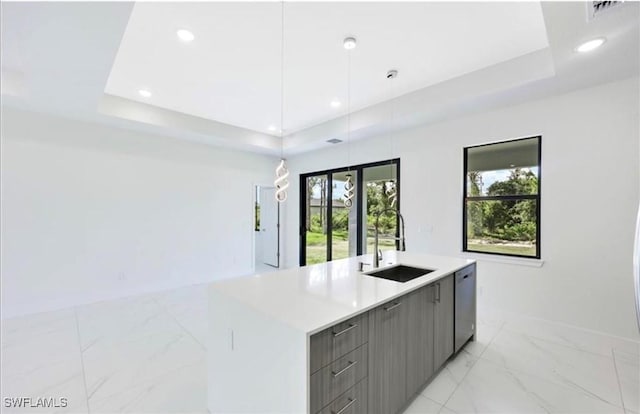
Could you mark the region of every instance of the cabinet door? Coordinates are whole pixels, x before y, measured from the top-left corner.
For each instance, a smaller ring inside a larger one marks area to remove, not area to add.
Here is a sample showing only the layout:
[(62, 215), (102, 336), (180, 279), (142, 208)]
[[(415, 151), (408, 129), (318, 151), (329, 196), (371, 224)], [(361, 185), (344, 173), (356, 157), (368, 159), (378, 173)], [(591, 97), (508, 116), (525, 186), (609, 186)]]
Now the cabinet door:
[(434, 332), (434, 314), (435, 286), (432, 285), (422, 288), (408, 295), (406, 300), (407, 304), (408, 321), (407, 342), (407, 386), (406, 399), (411, 398), (415, 393), (421, 389), (434, 372), (433, 354), (434, 352), (433, 344)]
[(396, 300), (387, 303), (371, 311), (369, 318), (370, 322), (370, 331), (369, 350), (370, 360), (369, 383), (369, 412), (377, 414), (393, 414), (398, 412), (403, 406), (406, 400), (406, 348), (407, 310), (406, 297), (402, 297)]
[(435, 324), (434, 341), (434, 366), (436, 370), (454, 353), (454, 281), (453, 274), (442, 279), (435, 284), (436, 292), (436, 301), (434, 309), (434, 320)]

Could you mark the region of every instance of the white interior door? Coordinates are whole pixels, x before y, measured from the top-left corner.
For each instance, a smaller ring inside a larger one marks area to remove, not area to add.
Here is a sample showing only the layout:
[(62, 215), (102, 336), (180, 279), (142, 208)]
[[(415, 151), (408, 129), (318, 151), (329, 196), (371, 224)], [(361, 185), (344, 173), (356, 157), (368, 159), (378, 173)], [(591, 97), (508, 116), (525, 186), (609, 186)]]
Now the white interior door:
[(275, 198), (275, 188), (271, 187), (260, 187), (260, 236), (262, 240), (261, 252), (256, 253), (261, 254), (263, 263), (275, 267), (279, 267), (279, 215), (278, 204)]

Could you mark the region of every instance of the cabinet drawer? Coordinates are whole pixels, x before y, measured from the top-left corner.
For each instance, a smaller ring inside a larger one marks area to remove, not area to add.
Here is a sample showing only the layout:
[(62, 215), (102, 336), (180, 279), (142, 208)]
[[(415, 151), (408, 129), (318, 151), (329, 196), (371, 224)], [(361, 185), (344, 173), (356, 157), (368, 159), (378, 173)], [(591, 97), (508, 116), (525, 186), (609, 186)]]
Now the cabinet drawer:
[(310, 381), (311, 390), (310, 395), (311, 399), (310, 404), (311, 412), (315, 413), (344, 393), (367, 376), (368, 372), (368, 346), (365, 344), (335, 361), (312, 375)]
[(314, 373), (332, 362), (357, 348), (368, 340), (368, 314), (364, 313), (316, 334), (311, 337), (310, 342), (310, 372)]
[(319, 414), (368, 414), (367, 406), (368, 400), (368, 394), (367, 379), (365, 378), (353, 387), (338, 397), (323, 409)]

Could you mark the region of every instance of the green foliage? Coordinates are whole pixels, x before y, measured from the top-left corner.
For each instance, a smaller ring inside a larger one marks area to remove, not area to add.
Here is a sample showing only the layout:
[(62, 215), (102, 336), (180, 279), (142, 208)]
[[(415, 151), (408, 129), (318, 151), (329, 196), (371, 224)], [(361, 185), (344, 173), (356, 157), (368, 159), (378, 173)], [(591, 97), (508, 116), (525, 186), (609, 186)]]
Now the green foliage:
[(317, 214), (315, 214), (310, 217), (310, 227), (309, 232), (323, 233), (323, 225), (321, 216)]
[(336, 232), (337, 231), (341, 231), (348, 232), (349, 215), (349, 211), (346, 209), (340, 209), (334, 208), (332, 212), (332, 226), (334, 237)]
[[(484, 239), (490, 241), (506, 241), (534, 243), (536, 239), (536, 200), (487, 200), (483, 201), (471, 201), (467, 203), (467, 239)], [(538, 184), (537, 177), (533, 172), (517, 168), (512, 170), (508, 180), (495, 182), (487, 189), (487, 196), (498, 196), (513, 195), (536, 194), (538, 190)], [(469, 182), (469, 196), (476, 196), (481, 194), (482, 184), (480, 174), (476, 172), (470, 172), (468, 176)]]
[(493, 183), (487, 190), (487, 195), (491, 196), (510, 195), (537, 194), (538, 184), (537, 176), (532, 171), (516, 168), (511, 171), (509, 178), (505, 181), (498, 181)]
[[(387, 209), (396, 207), (391, 207), (391, 203), (385, 189), (385, 181), (372, 181), (366, 183), (367, 199), (367, 221), (372, 231), (375, 220), (375, 216), (377, 212)], [(395, 234), (397, 217), (393, 211), (389, 211), (379, 216), (379, 231), (383, 234)]]
[(308, 246), (322, 246), (326, 245), (327, 236), (321, 232), (307, 232), (306, 235), (306, 241)]
[(254, 206), (254, 216), (255, 214), (254, 221), (254, 230), (256, 231), (260, 231), (260, 206), (258, 202), (256, 202)]

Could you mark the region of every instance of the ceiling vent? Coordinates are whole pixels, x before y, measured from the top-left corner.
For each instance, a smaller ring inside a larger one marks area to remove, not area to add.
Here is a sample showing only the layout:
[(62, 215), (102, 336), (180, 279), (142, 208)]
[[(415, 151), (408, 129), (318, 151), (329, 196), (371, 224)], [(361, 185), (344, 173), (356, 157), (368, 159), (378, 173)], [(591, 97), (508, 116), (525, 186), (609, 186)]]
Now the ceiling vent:
[(330, 139), (325, 142), (327, 142), (333, 144), (337, 144), (343, 142), (342, 140), (335, 138), (331, 139)]
[(588, 20), (592, 20), (599, 17), (604, 14), (613, 9), (617, 9), (621, 6), (624, 5), (624, 1), (592, 1), (587, 3)]

